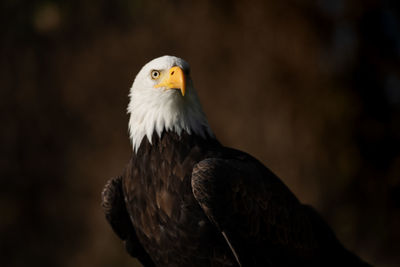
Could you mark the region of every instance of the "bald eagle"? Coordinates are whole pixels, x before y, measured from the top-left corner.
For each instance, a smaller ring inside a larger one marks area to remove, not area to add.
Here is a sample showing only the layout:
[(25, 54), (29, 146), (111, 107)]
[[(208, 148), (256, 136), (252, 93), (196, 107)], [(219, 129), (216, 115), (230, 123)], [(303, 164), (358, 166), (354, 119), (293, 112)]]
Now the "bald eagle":
[(313, 208), (300, 202), (281, 180), (260, 162), (246, 153), (221, 145), (214, 135), (203, 112), (191, 78), (189, 64), (182, 59), (171, 56), (164, 56), (148, 62), (137, 75), (130, 91), (130, 102), (128, 108), (130, 137), (133, 147), (133, 155), (121, 175), (108, 181), (102, 193), (102, 206), (108, 221), (116, 234), (124, 241), (126, 249), (130, 255), (137, 258), (145, 266), (369, 266), (348, 250), (339, 242), (330, 228)]

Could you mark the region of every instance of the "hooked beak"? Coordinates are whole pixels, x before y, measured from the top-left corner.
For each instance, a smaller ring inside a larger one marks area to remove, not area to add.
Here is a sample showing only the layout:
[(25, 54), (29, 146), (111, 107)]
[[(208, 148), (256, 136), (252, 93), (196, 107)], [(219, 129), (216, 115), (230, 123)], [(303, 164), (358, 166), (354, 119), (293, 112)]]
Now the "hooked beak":
[(181, 91), (182, 96), (186, 95), (185, 94), (186, 88), (186, 78), (184, 72), (180, 67), (176, 66), (175, 66), (170, 69), (169, 69), (168, 73), (164, 79), (158, 84), (154, 86), (156, 88), (163, 87), (167, 90), (172, 89), (177, 89)]

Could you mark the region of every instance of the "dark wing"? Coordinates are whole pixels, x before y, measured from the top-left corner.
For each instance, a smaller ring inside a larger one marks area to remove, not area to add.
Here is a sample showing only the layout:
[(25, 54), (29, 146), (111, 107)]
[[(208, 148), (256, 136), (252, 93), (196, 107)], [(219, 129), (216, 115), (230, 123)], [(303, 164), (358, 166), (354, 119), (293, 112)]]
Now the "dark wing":
[(295, 264), (299, 266), (308, 262), (312, 259), (318, 244), (312, 228), (312, 223), (304, 207), (283, 183), (270, 171), (255, 159), (243, 153), (232, 159), (208, 158), (195, 165), (192, 176), (192, 189), (195, 197), (211, 221), (217, 226), (224, 236), (239, 264), (243, 266), (267, 265), (280, 266)]
[(102, 207), (107, 220), (118, 237), (124, 241), (126, 249), (131, 256), (136, 258), (145, 266), (155, 266), (147, 252), (143, 248), (137, 237), (125, 205), (122, 187), (122, 177), (120, 176), (115, 178), (110, 179), (105, 186), (102, 193)]

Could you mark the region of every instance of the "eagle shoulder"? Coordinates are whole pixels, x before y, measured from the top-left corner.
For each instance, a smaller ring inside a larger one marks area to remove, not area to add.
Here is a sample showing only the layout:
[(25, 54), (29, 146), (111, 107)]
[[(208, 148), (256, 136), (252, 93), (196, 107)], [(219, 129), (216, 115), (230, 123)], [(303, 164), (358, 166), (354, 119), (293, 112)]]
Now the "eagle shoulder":
[(101, 205), (107, 220), (110, 224), (112, 228), (119, 238), (126, 241), (128, 235), (131, 230), (132, 226), (130, 219), (125, 206), (123, 193), (122, 188), (122, 175), (108, 180), (102, 192), (102, 201)]
[[(257, 160), (246, 154), (235, 150), (228, 158), (206, 158), (194, 166), (191, 183), (194, 196), (208, 217), (222, 233), (240, 265), (255, 264), (252, 259), (265, 257), (265, 251), (269, 248), (286, 255), (306, 258), (310, 257), (317, 245), (310, 221), (303, 209), (304, 207), (290, 191), (282, 181)], [(263, 262), (269, 262), (268, 258)]]
[(102, 192), (102, 201), (101, 205), (106, 218), (114, 231), (120, 239), (124, 241), (126, 250), (132, 257), (136, 257), (144, 266), (149, 267), (155, 266), (152, 260), (141, 244), (137, 237), (136, 233), (131, 221), (125, 205), (124, 196), (122, 186), (122, 175), (108, 180)]

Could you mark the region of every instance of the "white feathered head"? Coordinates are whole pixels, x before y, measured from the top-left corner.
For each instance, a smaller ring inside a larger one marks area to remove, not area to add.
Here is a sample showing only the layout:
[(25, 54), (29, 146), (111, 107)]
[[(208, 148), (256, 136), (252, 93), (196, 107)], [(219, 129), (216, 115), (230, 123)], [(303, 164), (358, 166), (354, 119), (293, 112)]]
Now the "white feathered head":
[(201, 106), (190, 76), (190, 68), (188, 63), (182, 59), (172, 56), (164, 56), (155, 59), (146, 64), (139, 72), (136, 77), (130, 91), (130, 102), (128, 106), (128, 113), (130, 114), (129, 127), (130, 136), (134, 151), (137, 151), (145, 135), (151, 143), (154, 130), (160, 138), (163, 131), (171, 131), (176, 132), (179, 136), (184, 131), (190, 134), (195, 134), (205, 138), (213, 135)]

